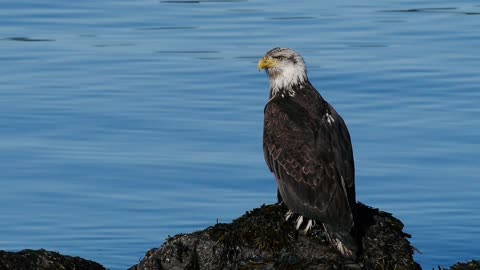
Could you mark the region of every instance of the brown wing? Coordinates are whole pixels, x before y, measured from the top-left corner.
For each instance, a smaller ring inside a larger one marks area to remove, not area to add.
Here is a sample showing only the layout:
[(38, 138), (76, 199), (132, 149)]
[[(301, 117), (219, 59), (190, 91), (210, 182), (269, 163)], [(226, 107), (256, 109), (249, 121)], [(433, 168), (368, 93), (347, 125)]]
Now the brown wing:
[[(265, 107), (264, 136), (264, 149), (265, 159), (270, 169), (274, 173), (278, 186), (280, 195), (289, 209), (304, 216), (322, 221), (333, 230), (347, 232), (352, 228), (353, 224), (352, 210), (350, 206), (355, 201), (353, 166), (353, 157), (349, 135), (344, 123), (336, 112), (332, 110), (330, 116), (334, 119), (329, 121), (317, 111), (312, 112), (295, 102), (288, 101), (282, 98), (275, 98)], [(330, 106), (325, 101), (325, 109), (330, 113)]]
[(350, 134), (343, 119), (334, 109), (329, 103), (328, 106), (333, 119), (335, 119), (334, 127), (337, 131), (337, 134), (334, 139), (334, 144), (336, 149), (335, 156), (336, 163), (342, 177), (345, 183), (347, 195), (349, 202), (350, 208), (355, 216), (356, 209), (355, 175), (355, 173), (353, 152)]

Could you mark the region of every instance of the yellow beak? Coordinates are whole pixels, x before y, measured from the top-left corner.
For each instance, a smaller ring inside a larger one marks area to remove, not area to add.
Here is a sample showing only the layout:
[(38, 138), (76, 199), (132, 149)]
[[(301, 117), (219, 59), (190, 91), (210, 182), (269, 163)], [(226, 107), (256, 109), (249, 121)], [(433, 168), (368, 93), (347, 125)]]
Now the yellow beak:
[(261, 71), (262, 69), (276, 67), (280, 64), (276, 61), (276, 60), (270, 57), (264, 57), (260, 59), (258, 63), (258, 70)]

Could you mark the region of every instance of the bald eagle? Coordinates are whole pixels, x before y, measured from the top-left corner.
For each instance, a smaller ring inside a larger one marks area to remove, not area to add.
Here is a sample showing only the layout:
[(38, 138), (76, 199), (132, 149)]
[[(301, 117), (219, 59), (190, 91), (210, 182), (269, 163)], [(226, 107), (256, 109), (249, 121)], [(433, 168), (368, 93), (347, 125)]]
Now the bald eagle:
[(296, 227), (300, 228), (305, 221), (305, 233), (317, 222), (322, 223), (332, 244), (346, 257), (354, 258), (357, 248), (354, 233), (355, 205), (356, 207), (353, 154), (350, 136), (344, 121), (329, 103), (324, 100), (308, 79), (306, 65), (300, 54), (288, 48), (273, 48), (258, 63), (258, 70), (265, 69), (270, 78), (270, 98), (264, 108), (264, 123), (263, 146), (265, 160), (277, 183), (279, 201), (283, 202), (289, 210), (286, 216), (287, 221), (293, 214), (298, 215)]

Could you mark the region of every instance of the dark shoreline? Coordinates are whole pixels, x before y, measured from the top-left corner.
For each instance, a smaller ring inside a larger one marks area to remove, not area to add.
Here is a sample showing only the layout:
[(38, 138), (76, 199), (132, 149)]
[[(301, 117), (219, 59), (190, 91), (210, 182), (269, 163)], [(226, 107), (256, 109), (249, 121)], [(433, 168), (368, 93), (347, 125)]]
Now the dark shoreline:
[[(321, 228), (314, 229), (306, 235), (300, 234), (293, 226), (293, 222), (286, 222), (283, 217), (287, 209), (277, 204), (261, 206), (248, 212), (231, 223), (225, 224), (217, 224), (200, 231), (187, 234), (181, 234), (168, 238), (160, 248), (151, 249), (139, 263), (133, 266), (128, 270), (154, 270), (247, 269), (252, 270), (259, 269), (326, 269), (400, 269), (413, 270), (422, 268), (413, 260), (414, 247), (409, 242), (410, 235), (402, 231), (404, 225), (391, 214), (358, 203), (358, 208), (362, 217), (359, 223), (364, 232), (363, 243), (365, 249), (356, 262), (347, 261), (330, 246)], [(78, 257), (66, 256), (53, 251), (39, 250), (24, 250), (17, 252), (0, 251), (0, 270), (105, 270), (106, 268), (95, 262)], [(458, 263), (448, 268), (437, 267), (440, 270), (480, 270), (480, 260), (464, 263)]]

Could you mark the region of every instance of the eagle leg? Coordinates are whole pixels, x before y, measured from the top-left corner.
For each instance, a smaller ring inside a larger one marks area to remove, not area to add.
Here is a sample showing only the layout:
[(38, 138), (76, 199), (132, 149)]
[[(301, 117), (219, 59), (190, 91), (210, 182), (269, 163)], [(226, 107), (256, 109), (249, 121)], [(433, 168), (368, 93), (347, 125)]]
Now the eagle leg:
[(283, 204), (283, 199), (281, 195), (279, 190), (277, 188), (277, 203), (281, 205)]

